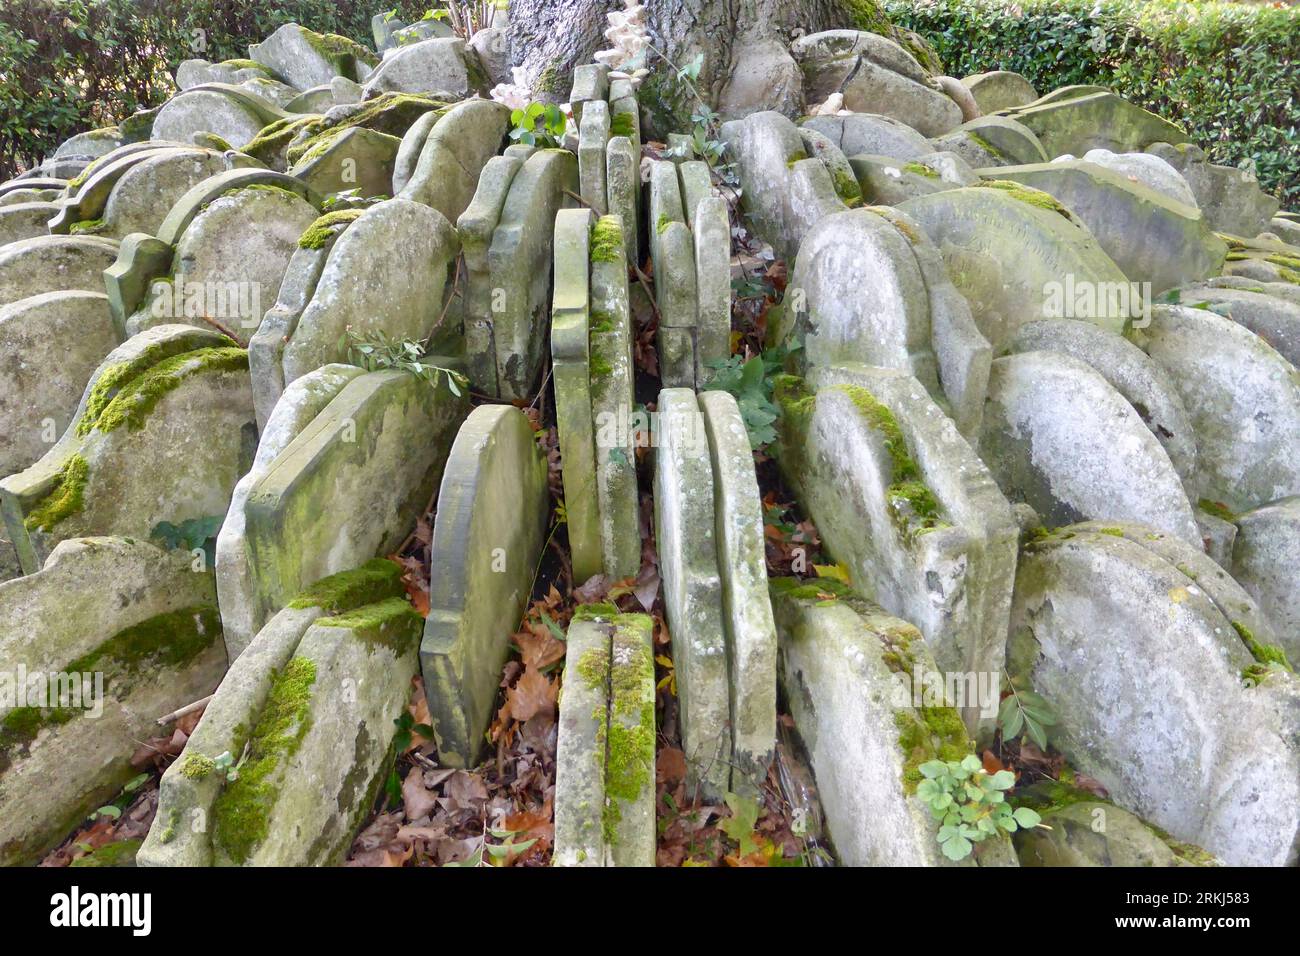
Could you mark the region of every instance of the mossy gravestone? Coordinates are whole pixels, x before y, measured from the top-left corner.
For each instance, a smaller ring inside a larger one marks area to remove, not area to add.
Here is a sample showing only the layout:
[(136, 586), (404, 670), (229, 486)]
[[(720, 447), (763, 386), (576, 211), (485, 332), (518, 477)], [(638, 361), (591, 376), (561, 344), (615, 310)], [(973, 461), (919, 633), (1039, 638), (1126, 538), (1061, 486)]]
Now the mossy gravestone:
[(446, 766), (471, 766), (477, 761), (494, 708), (501, 670), (510, 651), (510, 637), (517, 629), (533, 589), (534, 577), (545, 541), (549, 503), (546, 465), (525, 415), (511, 406), (482, 406), (465, 419), (452, 445), (440, 486), (431, 547), (430, 607), (420, 648), (420, 659), (440, 763)]
[[(829, 556), (846, 566), (854, 589), (920, 629), (943, 671), (979, 676), (1001, 673), (1018, 529), (1010, 508), (986, 468), (916, 380), (898, 371), (850, 365), (815, 370), (809, 384), (783, 378), (778, 389), (782, 415), (778, 454), (782, 472), (818, 528)], [(978, 735), (991, 729), (997, 701), (967, 698), (959, 703), (968, 728)]]
[(652, 620), (644, 614), (621, 614), (611, 605), (582, 605), (576, 611), (568, 631), (564, 691), (561, 697), (556, 765), (554, 866), (653, 866), (655, 862), (655, 693)]
[(1021, 553), (1007, 662), (1012, 677), (1026, 677), (1061, 715), (1055, 743), (1072, 765), (1103, 783), (1114, 801), (1183, 840), (1198, 844), (1231, 865), (1285, 865), (1295, 863), (1300, 823), (1300, 750), (1297, 746), (1297, 686), (1252, 599), (1199, 549), (1144, 525), (1096, 523), (1063, 528), (1032, 543)]
[(33, 464), (67, 428), (90, 376), (119, 341), (106, 296), (102, 292), (55, 291), (34, 295), (0, 307), (0, 346), (6, 358), (0, 366), (0, 475), (11, 475)]
[(294, 381), (280, 398), (262, 431), (253, 465), (235, 487), (227, 514), (217, 537), (215, 554), (217, 585), (225, 641), (231, 660), (237, 658), (275, 609), (262, 607), (248, 554), (244, 508), (249, 494), (292, 440), (297, 437), (351, 380), (363, 374), (363, 370), (353, 366), (331, 363)]
[(468, 397), (451, 393), (444, 375), (435, 383), (409, 372), (389, 370), (369, 373), (351, 380), (284, 448), (249, 492), (244, 508), (245, 534), (250, 571), (262, 619), (285, 605), (304, 588), (323, 577), (343, 571), (377, 555), (391, 553), (405, 539), (440, 482), (454, 434), (468, 412)]
[(345, 37), (332, 34), (320, 34), (294, 23), (288, 23), (281, 26), (264, 41), (250, 46), (249, 53), (251, 59), (266, 66), (290, 84), (302, 90), (329, 83), (339, 74), (358, 81), (378, 59), (372, 52)]
[[(161, 326), (131, 340), (112, 352), (91, 378), (77, 415), (58, 443), (31, 467), (0, 482), (0, 497), (6, 526), (26, 573), (35, 572), (56, 542), (85, 534), (123, 534), (148, 539), (164, 521), (175, 526), (224, 516), (234, 485), (249, 463), (255, 436), (246, 352), (218, 336), (185, 326)], [(213, 339), (227, 344), (189, 347)]]
[(1082, 224), (1047, 194), (1016, 185), (986, 186), (945, 191), (907, 200), (897, 207), (922, 227), (941, 255), (951, 281), (968, 301), (976, 324), (997, 354), (1022, 323), (1043, 318), (1072, 318), (1090, 321), (1112, 331), (1120, 332), (1131, 313), (1128, 279)]
[(440, 116), (435, 115), (435, 123), (420, 147), (409, 179), (399, 186), (395, 176), (393, 186), (398, 197), (425, 203), (441, 213), (454, 224), (472, 201), (485, 163), (496, 155), (508, 130), (510, 112), (503, 104), (475, 99), (456, 104)]
[[(353, 617), (358, 608), (392, 608), (398, 624), (406, 620), (393, 601), (404, 596), (401, 566), (387, 559), (372, 559), (359, 567), (322, 579), (297, 596), (262, 628), (232, 664), (187, 742), (185, 752), (169, 766), (160, 783), (158, 810), (152, 827), (136, 861), (142, 866), (209, 866), (214, 862), (213, 835), (214, 808), (230, 781), (227, 767), (219, 770), (216, 762), (228, 753), (232, 764), (244, 755), (251, 729), (274, 717), (275, 707), (267, 708), (273, 687), (278, 689), (277, 706), (284, 704), (289, 689), (282, 678), (308, 630), (321, 618)], [(311, 824), (323, 830), (334, 825), (326, 817), (354, 812), (355, 805), (340, 807), (336, 803)], [(244, 794), (254, 798), (254, 805), (263, 806), (275, 796), (269, 788), (259, 787)], [(347, 675), (342, 675), (336, 690), (355, 696), (358, 684), (345, 684)], [(274, 760), (258, 763), (261, 784), (265, 782)], [(256, 814), (257, 834), (270, 833), (263, 814)], [(365, 794), (355, 792), (346, 798), (365, 801)], [(238, 839), (237, 831), (226, 834), (230, 843)]]
[[(837, 580), (777, 578), (770, 585), (780, 641), (780, 680), (817, 780), (819, 800), (841, 864), (852, 866), (951, 866), (938, 843), (939, 822), (915, 792), (921, 780), (920, 765), (932, 760), (959, 761), (975, 750), (958, 710), (925, 680), (939, 670), (919, 631), (859, 597)], [(1001, 835), (978, 843), (962, 865), (1017, 865), (1008, 839)]]
[(0, 865), (31, 865), (97, 807), (109, 802), (137, 772), (129, 762), (140, 741), (157, 733), (156, 718), (212, 693), (226, 669), (211, 572), (195, 572), (189, 552), (165, 550), (138, 538), (94, 537), (62, 541), (39, 572), (0, 585), (0, 605), (7, 609), (0, 623), (0, 655), (6, 663), (0, 707)]
[(125, 322), (128, 336), (153, 325), (180, 322), (206, 326), (208, 318), (245, 337), (258, 327), (266, 311), (275, 301), (300, 235), (318, 216), (314, 205), (288, 189), (259, 184), (233, 190), (208, 202), (185, 228), (174, 248), (171, 276), (154, 281), (138, 311)]
[[(333, 245), (308, 306), (302, 312), (284, 348), (282, 364), (286, 383), (326, 363), (347, 360), (347, 331), (359, 336), (380, 333), (395, 341), (423, 341), (438, 325), (449, 268), (459, 248), (455, 231), (441, 214), (425, 205), (394, 198), (367, 209)], [(390, 248), (402, 248), (403, 256), (387, 255)]]

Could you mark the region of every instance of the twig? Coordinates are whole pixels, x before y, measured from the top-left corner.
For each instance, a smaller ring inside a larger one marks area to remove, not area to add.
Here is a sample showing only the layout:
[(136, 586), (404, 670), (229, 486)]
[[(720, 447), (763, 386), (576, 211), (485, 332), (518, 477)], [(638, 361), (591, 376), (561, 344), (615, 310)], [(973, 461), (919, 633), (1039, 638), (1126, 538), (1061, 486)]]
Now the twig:
[(180, 718), (203, 708), (213, 699), (215, 695), (209, 695), (199, 700), (195, 701), (157, 719), (156, 722), (159, 726), (164, 726), (179, 719)]
[(593, 205), (581, 196), (566, 188), (563, 192), (580, 203), (589, 210), (596, 211)]
[(217, 320), (206, 315), (200, 315), (201, 320), (215, 328), (233, 340), (241, 347), (246, 347), (247, 343), (243, 342), (240, 336), (221, 323)]
[(656, 303), (654, 293), (650, 287), (649, 279), (636, 263), (632, 263), (631, 266), (635, 274), (638, 281), (647, 295), (657, 324), (661, 322), (661, 315)]

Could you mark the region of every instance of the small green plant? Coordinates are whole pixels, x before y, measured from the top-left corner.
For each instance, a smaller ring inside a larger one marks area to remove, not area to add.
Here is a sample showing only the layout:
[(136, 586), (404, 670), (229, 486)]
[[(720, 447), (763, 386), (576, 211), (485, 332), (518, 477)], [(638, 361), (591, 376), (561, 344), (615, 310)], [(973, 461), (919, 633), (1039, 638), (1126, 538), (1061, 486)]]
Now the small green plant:
[(436, 388), (441, 377), (445, 375), (449, 391), (458, 398), (469, 385), (468, 379), (458, 371), (423, 362), (426, 353), (424, 344), (408, 340), (397, 340), (380, 331), (360, 333), (349, 326), (340, 340), (338, 347), (347, 349), (349, 362), (368, 371), (387, 369), (398, 369), (423, 378)]
[(998, 723), (1004, 741), (1027, 736), (1042, 750), (1046, 750), (1048, 745), (1048, 729), (1056, 724), (1059, 718), (1053, 707), (1036, 692), (1025, 690), (1019, 690), (1009, 681), (1011, 692), (1001, 703), (998, 716)]
[(534, 101), (525, 108), (513, 110), (511, 116), (512, 128), (509, 135), (512, 141), (542, 148), (557, 148), (561, 146), (567, 126), (567, 118), (557, 105)]
[(917, 795), (926, 803), (935, 819), (942, 821), (937, 836), (942, 853), (950, 860), (961, 860), (972, 852), (974, 844), (998, 835), (1001, 830), (1009, 833), (1038, 826), (1041, 821), (1040, 815), (1028, 807), (1012, 808), (1006, 801), (1004, 793), (1015, 785), (1015, 774), (1004, 769), (990, 775), (984, 770), (979, 757), (968, 755), (960, 761), (933, 760), (920, 765), (919, 770), (924, 778), (917, 787)]
[(216, 539), (224, 520), (224, 515), (213, 515), (200, 518), (191, 518), (176, 524), (165, 521), (159, 522), (151, 531), (150, 538), (169, 550), (180, 549), (188, 551), (203, 549), (210, 567), (214, 561)]
[[(480, 846), (463, 861), (454, 861), (443, 864), (447, 867), (475, 867), (500, 865), (508, 860), (512, 855), (524, 853), (537, 842), (536, 837), (516, 844), (515, 838), (525, 831), (491, 828), (486, 828), (482, 837)], [(493, 844), (488, 839), (488, 835), (502, 842)]]
[(703, 389), (727, 391), (735, 397), (749, 436), (751, 448), (759, 449), (773, 442), (777, 437), (774, 425), (779, 413), (773, 401), (773, 376), (781, 371), (786, 358), (793, 349), (782, 347), (768, 349), (746, 360), (743, 355), (734, 355), (723, 361), (708, 363), (715, 373), (713, 378)]

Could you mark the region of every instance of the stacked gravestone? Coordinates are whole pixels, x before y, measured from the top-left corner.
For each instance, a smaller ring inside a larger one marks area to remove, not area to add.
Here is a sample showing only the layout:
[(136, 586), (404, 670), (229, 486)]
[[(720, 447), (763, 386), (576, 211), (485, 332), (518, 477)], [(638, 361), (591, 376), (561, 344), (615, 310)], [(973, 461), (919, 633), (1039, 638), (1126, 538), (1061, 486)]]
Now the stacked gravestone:
[(571, 559), (575, 581), (582, 582), (600, 573), (613, 580), (635, 577), (641, 566), (638, 500), (632, 421), (634, 411), (632, 333), (622, 227), (618, 216), (605, 216), (593, 223), (589, 209), (562, 210), (556, 217), (551, 353)]
[(560, 703), (555, 790), (555, 832), (553, 866), (653, 866), (655, 862), (655, 693), (652, 620), (644, 614), (621, 614), (611, 605), (581, 605), (576, 611), (567, 633), (564, 690)]
[(223, 336), (186, 326), (163, 325), (136, 336), (112, 351), (90, 380), (75, 418), (57, 443), (32, 466), (0, 482), (0, 499), (8, 532), (25, 573), (35, 573), (58, 541), (88, 534), (123, 534), (147, 539), (165, 522), (177, 527), (187, 521), (205, 521), (224, 517), (234, 485), (247, 466), (255, 434), (246, 351), (235, 347)]
[[(397, 715), (403, 711), (416, 670), (421, 619), (405, 598), (398, 564), (377, 558), (360, 567), (322, 579), (269, 620), (233, 665), (178, 758), (162, 778), (158, 811), (137, 862), (150, 866), (271, 865), (338, 865), (343, 858), (387, 770)], [(228, 772), (231, 761), (239, 764), (237, 773)]]
[(457, 221), (457, 230), (464, 248), (467, 274), (464, 321), (466, 367), (473, 389), (492, 396), (512, 400), (530, 396), (541, 369), (549, 308), (550, 244), (556, 212), (575, 205), (579, 187), (576, 157), (566, 150), (542, 148), (521, 159), (509, 154), (486, 162), (472, 201)]
[(748, 436), (734, 398), (723, 392), (707, 392), (697, 397), (691, 389), (663, 389), (658, 400), (659, 430), (655, 477), (655, 520), (667, 622), (673, 642), (674, 664), (681, 695), (681, 721), (689, 784), (714, 797), (726, 792), (755, 793), (761, 787), (774, 751), (776, 640), (767, 588), (761, 507)]
[(439, 491), (431, 544), (430, 606), (420, 646), (420, 662), (440, 762), (446, 766), (473, 766), (478, 760), (494, 708), (500, 673), (509, 654), (510, 642), (532, 593), (535, 573), (544, 545), (549, 502), (546, 465), (525, 414), (509, 406), (484, 406), (475, 410), (461, 426), (449, 455)]
[(0, 654), (14, 673), (23, 675), (16, 701), (11, 691), (0, 712), (0, 864), (32, 865), (90, 813), (111, 798), (137, 773), (129, 762), (140, 741), (155, 733), (154, 719), (211, 693), (225, 673), (226, 663), (211, 571), (196, 571), (190, 553), (168, 551), (137, 538), (87, 537), (63, 540), (36, 573), (0, 585), (0, 605), (6, 609), (0, 628)]
[(681, 162), (655, 160), (650, 167), (648, 212), (650, 253), (654, 268), (658, 325), (658, 351), (662, 381), (666, 387), (702, 388), (712, 378), (715, 367), (730, 355), (730, 220), (728, 203), (713, 191), (709, 167), (703, 160), (688, 160)]

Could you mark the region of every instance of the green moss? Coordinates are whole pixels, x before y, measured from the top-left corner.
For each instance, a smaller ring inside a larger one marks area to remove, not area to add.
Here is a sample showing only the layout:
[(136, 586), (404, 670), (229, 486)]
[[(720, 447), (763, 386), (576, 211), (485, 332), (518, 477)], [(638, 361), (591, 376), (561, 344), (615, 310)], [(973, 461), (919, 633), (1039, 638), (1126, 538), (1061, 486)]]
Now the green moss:
[(186, 755), (180, 763), (178, 771), (184, 777), (195, 780), (203, 779), (215, 771), (216, 765), (213, 759), (200, 753), (192, 753)]
[(298, 247), (305, 249), (322, 249), (334, 234), (333, 226), (349, 223), (359, 218), (365, 210), (359, 209), (348, 209), (328, 213), (319, 217), (303, 232), (298, 241)]
[(790, 154), (787, 158), (786, 164), (787, 168), (792, 168), (796, 163), (809, 158), (805, 151), (799, 150)]
[(660, 235), (664, 234), (669, 227), (675, 220), (671, 219), (667, 214), (660, 214), (656, 224), (656, 232)]
[[(1005, 160), (1009, 159), (1005, 153), (985, 138), (973, 131), (967, 129), (966, 134), (973, 143), (996, 159)], [(975, 185), (984, 185), (978, 183)]]
[(69, 235), (92, 235), (100, 233), (106, 226), (105, 220), (101, 219), (85, 220), (79, 221), (72, 224), (69, 229)]
[(70, 195), (75, 193), (98, 169), (106, 164), (112, 154), (110, 153), (99, 157), (88, 163), (80, 173), (67, 182), (66, 189)]
[(1096, 529), (1097, 533), (1120, 538), (1124, 537), (1124, 533), (1122, 529), (1117, 527), (1105, 527)]
[(1250, 628), (1244, 623), (1238, 620), (1232, 620), (1231, 624), (1241, 638), (1256, 661), (1264, 665), (1277, 665), (1288, 671), (1293, 670), (1284, 651), (1280, 646), (1263, 643), (1256, 638)]
[(63, 520), (81, 511), (84, 505), (84, 493), (89, 474), (88, 462), (79, 454), (73, 454), (64, 463), (57, 475), (55, 485), (51, 492), (34, 507), (24, 518), (24, 527), (30, 532), (38, 529), (48, 532)]
[(614, 328), (614, 318), (613, 314), (605, 310), (599, 309), (593, 309), (590, 314), (589, 321), (589, 330), (592, 335), (598, 335), (611, 332)]
[(912, 535), (942, 526), (940, 505), (930, 489), (922, 481), (920, 469), (910, 455), (903, 434), (892, 412), (863, 387), (850, 385), (837, 385), (832, 388), (848, 396), (869, 425), (881, 435), (892, 464), (891, 482), (885, 493), (894, 516), (905, 535)]
[(387, 647), (399, 656), (418, 643), (423, 631), (424, 619), (404, 596), (388, 598), (330, 617), (320, 619), (316, 622), (318, 626), (347, 628), (353, 631), (362, 640)]
[(861, 205), (863, 198), (861, 188), (856, 178), (848, 171), (842, 168), (828, 167), (836, 195), (847, 205), (852, 208)]
[(1265, 261), (1275, 265), (1295, 270), (1300, 270), (1300, 257), (1278, 253), (1265, 256)]
[(910, 709), (896, 711), (895, 723), (899, 732), (898, 745), (904, 757), (903, 782), (905, 793), (914, 794), (922, 776), (918, 767), (931, 760), (959, 761), (975, 750), (956, 708), (945, 706), (923, 707), (914, 710)]
[(610, 137), (620, 136), (631, 138), (634, 136), (636, 131), (633, 117), (630, 113), (624, 112), (614, 113), (611, 118), (610, 125)]
[(1053, 197), (1047, 193), (1013, 181), (997, 180), (987, 180), (975, 184), (976, 187), (996, 189), (1007, 193), (1014, 199), (1039, 208), (1058, 213), (1068, 219), (1070, 215), (1066, 208)]
[(77, 867), (130, 867), (135, 865), (136, 856), (143, 842), (139, 837), (102, 845), (88, 854), (72, 861), (70, 866)]
[(446, 104), (420, 95), (397, 92), (386, 92), (366, 102), (336, 125), (324, 127), (324, 119), (316, 118), (317, 124), (308, 138), (293, 144), (286, 151), (287, 162), (293, 166), (319, 158), (346, 130), (361, 127), (397, 136), (402, 136), (419, 117), (432, 110), (446, 110)]
[(874, 0), (843, 0), (842, 4), (849, 17), (849, 21), (856, 29), (888, 36), (891, 30), (891, 23), (882, 6)]
[(163, 845), (170, 843), (175, 837), (176, 829), (180, 822), (180, 813), (178, 808), (172, 807), (169, 811), (166, 823), (159, 836), (159, 840)]
[(215, 841), (230, 859), (240, 864), (246, 863), (255, 848), (265, 840), (269, 832), (269, 816), (280, 790), (276, 772), (281, 763), (296, 753), (310, 726), (310, 704), (317, 673), (315, 663), (307, 658), (293, 657), (273, 680), (263, 712), (249, 740), (247, 756), (237, 778), (223, 790), (214, 807)]
[(612, 639), (611, 656), (618, 662), (609, 673), (609, 699), (611, 703), (605, 749), (605, 786), (606, 802), (602, 816), (604, 837), (608, 845), (615, 844), (617, 825), (621, 818), (621, 802), (635, 802), (653, 779), (655, 744), (655, 715), (653, 698), (654, 666), (651, 650), (640, 638), (641, 626), (630, 624), (630, 619), (637, 618), (640, 625), (645, 620), (643, 615), (627, 615), (629, 623), (620, 625)]
[(904, 163), (903, 168), (906, 171), (916, 175), (931, 179), (940, 179), (939, 173), (928, 166), (918, 162), (912, 161)]
[(370, 66), (377, 66), (380, 60), (375, 53), (348, 37), (332, 33), (320, 33), (304, 28), (300, 28), (304, 38), (315, 51), (333, 63), (338, 71), (352, 79), (358, 79), (355, 71), (348, 68), (350, 58)]
[(1212, 516), (1224, 521), (1235, 524), (1237, 517), (1225, 504), (1205, 498), (1200, 498), (1197, 505), (1200, 510)]
[[(623, 239), (620, 221), (617, 216), (606, 215), (599, 218), (591, 230), (590, 249), (590, 258), (592, 263), (605, 262), (619, 262), (623, 257)], [(661, 217), (661, 221), (667, 217)]]
[(859, 597), (850, 586), (834, 578), (814, 578), (805, 580), (794, 576), (785, 576), (769, 578), (769, 589), (774, 596), (812, 602), (818, 605), (832, 604), (842, 599), (859, 600)]
[[(182, 667), (214, 643), (221, 635), (220, 615), (214, 605), (201, 605), (155, 616), (117, 633), (86, 654), (60, 668), (63, 673), (105, 673), (105, 692), (122, 699), (137, 676), (151, 674), (162, 668)], [(7, 768), (15, 755), (34, 741), (43, 729), (64, 724), (86, 713), (81, 707), (16, 707), (0, 720), (0, 772)]]
[(272, 71), (266, 66), (254, 60), (236, 58), (222, 61), (221, 65), (237, 70), (242, 69), (253, 69), (258, 70), (268, 75), (272, 75)]
[[(103, 411), (119, 391), (140, 374), (166, 359), (192, 350), (191, 343), (182, 337), (150, 345), (131, 361), (116, 363), (105, 368), (96, 379), (92, 387), (83, 412), (77, 421), (76, 434), (83, 437), (91, 432)], [(236, 344), (227, 338), (232, 347)]]
[(129, 681), (132, 675), (164, 669), (174, 669), (186, 665), (214, 643), (222, 633), (220, 615), (215, 605), (205, 604), (160, 614), (122, 630), (90, 652), (62, 668), (67, 673), (91, 673), (102, 670), (116, 689), (118, 681)]
[(287, 117), (270, 124), (262, 129), (253, 140), (243, 146), (241, 151), (260, 160), (268, 164), (284, 150), (300, 131), (311, 126), (314, 133), (324, 126), (324, 119), (314, 114), (296, 117)]
[(588, 688), (596, 689), (608, 686), (610, 671), (610, 656), (608, 650), (603, 648), (592, 648), (583, 654), (574, 667), (575, 672)]
[(248, 350), (231, 347), (211, 347), (186, 352), (166, 359), (148, 368), (121, 388), (100, 414), (93, 427), (104, 434), (125, 425), (132, 431), (142, 429), (150, 413), (160, 399), (195, 375), (248, 370)]
[(204, 132), (193, 137), (196, 145), (212, 149), (221, 152), (231, 151), (235, 149), (228, 141), (214, 133)]
[(382, 558), (375, 558), (355, 569), (322, 578), (299, 594), (286, 606), (296, 609), (319, 607), (328, 615), (335, 615), (361, 606), (378, 602), (391, 597), (399, 597), (405, 592), (401, 582), (402, 568), (396, 562)]
[(572, 617), (572, 621), (595, 620), (593, 621), (611, 622), (622, 614), (616, 605), (609, 602), (598, 602), (579, 605), (575, 610)]

